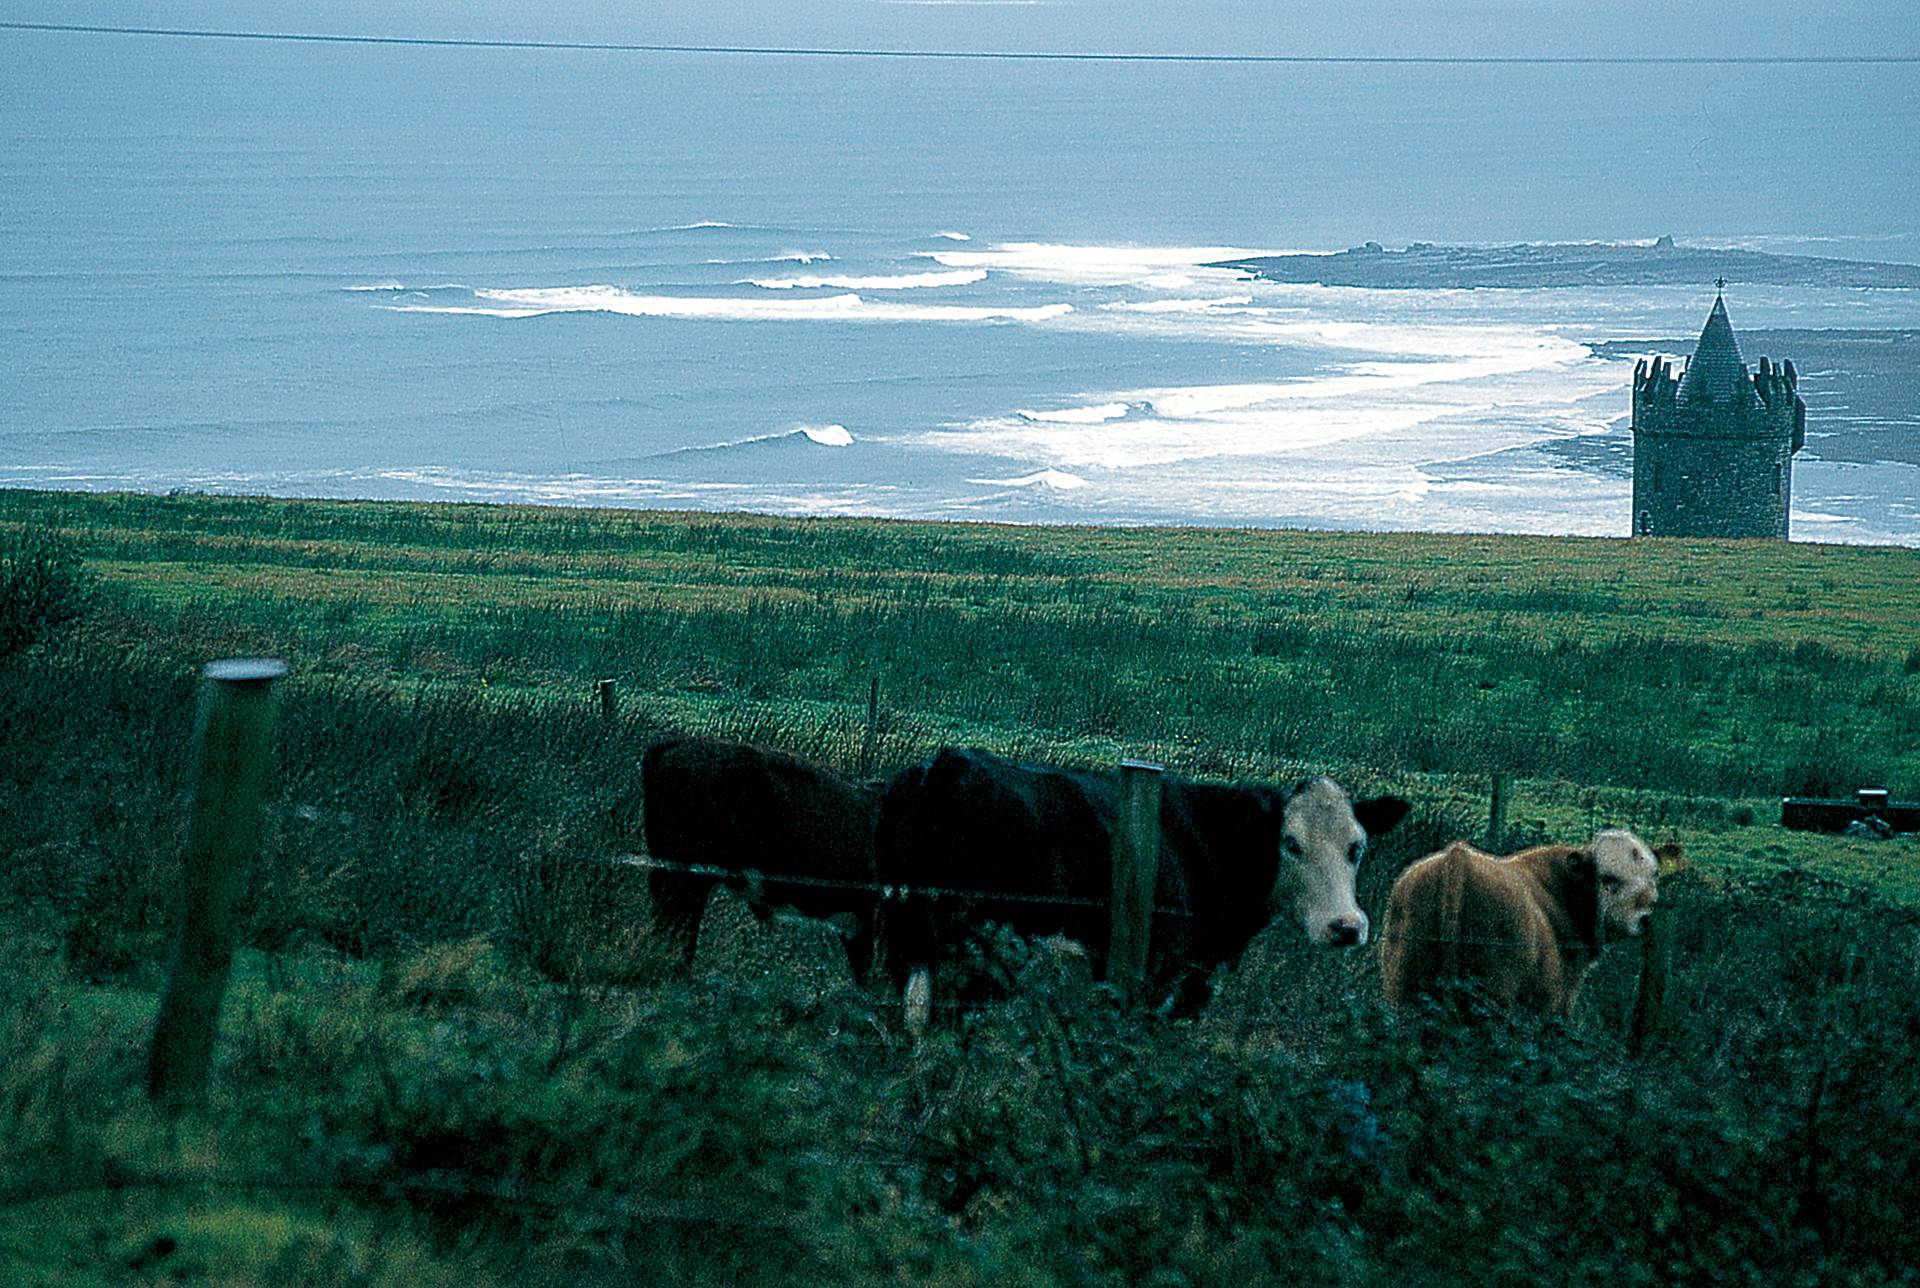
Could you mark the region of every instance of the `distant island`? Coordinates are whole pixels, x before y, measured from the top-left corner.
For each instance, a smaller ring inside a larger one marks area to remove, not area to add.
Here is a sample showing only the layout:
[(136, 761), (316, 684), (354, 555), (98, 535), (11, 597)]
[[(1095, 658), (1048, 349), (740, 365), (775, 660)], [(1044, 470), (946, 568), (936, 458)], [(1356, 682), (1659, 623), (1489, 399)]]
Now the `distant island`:
[(1723, 277), (1743, 285), (1920, 288), (1920, 265), (1776, 254), (1746, 250), (1681, 246), (1666, 236), (1651, 244), (1588, 243), (1522, 244), (1497, 247), (1449, 246), (1420, 242), (1392, 251), (1375, 242), (1332, 254), (1292, 254), (1221, 262), (1210, 267), (1234, 268), (1274, 282), (1388, 289), (1540, 288), (1589, 286), (1702, 285)]

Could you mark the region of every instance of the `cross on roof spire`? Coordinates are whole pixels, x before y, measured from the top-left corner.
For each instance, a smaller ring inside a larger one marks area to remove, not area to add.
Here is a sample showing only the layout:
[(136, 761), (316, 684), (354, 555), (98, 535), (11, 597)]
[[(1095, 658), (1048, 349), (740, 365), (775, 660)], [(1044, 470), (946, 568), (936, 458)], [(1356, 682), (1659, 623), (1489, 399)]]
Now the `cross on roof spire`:
[(1715, 279), (1716, 290), (1723, 292), (1726, 284), (1726, 280), (1723, 275)]

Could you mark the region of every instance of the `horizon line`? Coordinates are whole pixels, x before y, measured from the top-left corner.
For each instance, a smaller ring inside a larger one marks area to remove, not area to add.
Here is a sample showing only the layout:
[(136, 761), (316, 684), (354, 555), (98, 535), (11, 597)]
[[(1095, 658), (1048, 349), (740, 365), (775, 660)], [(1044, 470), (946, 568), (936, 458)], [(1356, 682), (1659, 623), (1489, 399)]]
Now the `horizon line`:
[(1920, 63), (1920, 54), (1858, 55), (1651, 55), (1643, 56), (1545, 55), (1393, 55), (1144, 53), (1049, 51), (882, 49), (670, 43), (363, 35), (0, 21), (0, 30), (220, 40), (518, 50), (731, 55), (780, 57), (1143, 63), (1242, 64), (1477, 65), (1896, 65)]

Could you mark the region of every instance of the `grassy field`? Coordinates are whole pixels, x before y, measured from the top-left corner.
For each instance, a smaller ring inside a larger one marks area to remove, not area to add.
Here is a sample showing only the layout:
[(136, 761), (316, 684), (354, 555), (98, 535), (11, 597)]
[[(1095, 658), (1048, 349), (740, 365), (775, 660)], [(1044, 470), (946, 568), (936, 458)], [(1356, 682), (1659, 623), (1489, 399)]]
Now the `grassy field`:
[[(0, 492), (0, 551), (58, 551), (84, 609), (0, 660), (0, 913), (16, 951), (0, 1034), (0, 1274), (35, 1282), (225, 1281), (1223, 1282), (1309, 1271), (1345, 1282), (1914, 1282), (1920, 1161), (1920, 845), (1783, 833), (1779, 794), (1920, 789), (1920, 569), (1913, 551), (1776, 544), (1178, 530), (1054, 529), (568, 510)], [(1369, 954), (1332, 958), (1269, 934), (1200, 1023), (1173, 1026), (1121, 1013), (1064, 960), (1010, 946), (1013, 999), (913, 1050), (885, 1002), (852, 985), (817, 927), (756, 923), (724, 895), (692, 979), (666, 974), (632, 873), (600, 861), (638, 846), (638, 756), (660, 731), (691, 727), (781, 744), (855, 772), (884, 773), (946, 742), (1095, 765), (1141, 754), (1203, 777), (1280, 779), (1327, 770), (1357, 791), (1398, 790), (1418, 807), (1363, 873), (1363, 902), (1376, 915), (1397, 867), (1453, 837), (1484, 833), (1490, 776), (1513, 778), (1507, 844), (1621, 823), (1686, 846), (1695, 865), (1668, 883), (1675, 1002), (1654, 1052), (1632, 1061), (1621, 1047), (1639, 959), (1608, 954), (1572, 1027), (1383, 1016)], [(213, 1104), (184, 1127), (154, 1119), (138, 1098), (140, 1040), (163, 964), (196, 669), (209, 657), (285, 657), (280, 764)], [(619, 718), (598, 717), (593, 681), (618, 680)]]

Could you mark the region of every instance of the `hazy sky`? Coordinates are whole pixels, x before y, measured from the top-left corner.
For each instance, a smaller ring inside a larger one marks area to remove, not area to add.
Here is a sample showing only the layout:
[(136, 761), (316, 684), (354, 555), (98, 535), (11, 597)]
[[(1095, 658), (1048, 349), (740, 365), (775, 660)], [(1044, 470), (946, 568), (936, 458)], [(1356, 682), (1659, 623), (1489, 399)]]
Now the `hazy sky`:
[(0, 16), (9, 20), (417, 36), (889, 48), (1151, 53), (1234, 53), (1396, 56), (1777, 56), (1920, 55), (1920, 5), (1914, 0), (1472, 0), (946, 0), (583, 0), (562, 7), (504, 0), (337, 0), (328, 4), (282, 0), (182, 0), (165, 4), (112, 0), (0, 0)]

